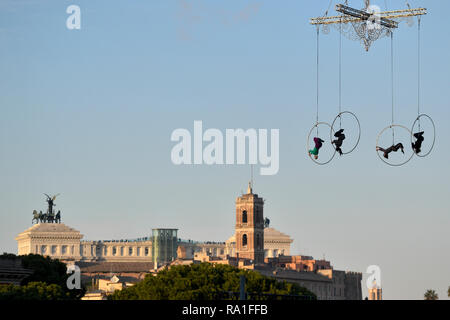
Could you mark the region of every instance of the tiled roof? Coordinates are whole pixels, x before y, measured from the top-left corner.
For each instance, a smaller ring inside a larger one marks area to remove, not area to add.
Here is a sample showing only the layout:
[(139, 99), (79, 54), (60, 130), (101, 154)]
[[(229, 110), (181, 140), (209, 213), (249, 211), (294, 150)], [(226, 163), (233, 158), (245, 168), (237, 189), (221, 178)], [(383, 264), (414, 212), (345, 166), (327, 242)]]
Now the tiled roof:
[[(293, 242), (293, 239), (290, 238), (290, 236), (283, 233), (273, 228), (269, 227), (268, 228), (264, 228), (264, 240), (276, 240), (286, 242)], [(235, 235), (233, 235), (226, 241), (229, 242), (236, 242)]]
[(148, 272), (153, 269), (153, 262), (77, 262), (76, 265), (80, 267), (81, 272), (138, 272)]
[(22, 267), (21, 259), (0, 259), (0, 284), (13, 284), (20, 285), (21, 280), (32, 274), (34, 271), (30, 269), (26, 269)]
[(273, 228), (269, 227), (268, 227), (264, 229), (264, 239), (280, 239), (287, 240), (292, 242), (292, 240), (289, 235), (287, 235)]
[(298, 280), (319, 281), (328, 282), (332, 281), (327, 277), (313, 272), (298, 271), (292, 270), (277, 270), (275, 274), (273, 270), (268, 269), (264, 269), (262, 270), (256, 270), (259, 272), (263, 275), (282, 279)]

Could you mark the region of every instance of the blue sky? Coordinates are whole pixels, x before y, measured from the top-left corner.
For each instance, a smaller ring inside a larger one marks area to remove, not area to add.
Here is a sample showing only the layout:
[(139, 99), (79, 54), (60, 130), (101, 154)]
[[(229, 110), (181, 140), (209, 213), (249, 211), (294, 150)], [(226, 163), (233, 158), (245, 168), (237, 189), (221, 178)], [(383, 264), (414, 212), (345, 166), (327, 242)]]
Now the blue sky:
[[(63, 222), (81, 231), (87, 239), (132, 238), (149, 235), (152, 227), (178, 227), (180, 237), (201, 240), (224, 241), (234, 232), (234, 200), (245, 188), (251, 174), (249, 166), (174, 166), (170, 160), (172, 130), (179, 128), (193, 129), (193, 120), (202, 120), (204, 128), (273, 128), (280, 129), (280, 172), (275, 176), (255, 176), (254, 190), (266, 199), (265, 212), (273, 227), (294, 237), (293, 253), (325, 257), (337, 268), (364, 272), (372, 263), (381, 266), (384, 298), (421, 299), (426, 289), (435, 289), (443, 299), (450, 282), (450, 241), (448, 237), (450, 202), (449, 139), (450, 135), (448, 38), (449, 28), (446, 18), (450, 3), (441, 0), (409, 1), (413, 7), (427, 6), (429, 13), (422, 23), (422, 110), (433, 117), (438, 128), (435, 151), (426, 159), (413, 159), (406, 167), (392, 168), (381, 163), (374, 150), (377, 133), (390, 123), (390, 42), (386, 38), (378, 40), (367, 54), (360, 43), (343, 39), (343, 107), (357, 113), (362, 125), (361, 142), (355, 153), (319, 168), (306, 157), (306, 137), (315, 120), (315, 29), (307, 23), (309, 18), (322, 15), (328, 6), (328, 1), (185, 1), (24, 1), (3, 0), (0, 4), (0, 178), (0, 251), (17, 252), (15, 236), (31, 224), (31, 210), (45, 208), (43, 193), (62, 193), (56, 203), (62, 211)], [(395, 93), (397, 122), (410, 127), (417, 113), (417, 27), (403, 24), (395, 34)], [(338, 110), (338, 33), (333, 29), (329, 35), (321, 35), (320, 120), (331, 122)], [(73, 3), (81, 7), (81, 30), (68, 30), (66, 8)], [(405, 8), (404, 1), (387, 1), (388, 9)], [(349, 5), (362, 8), (362, 1), (352, 0)], [(384, 1), (373, 1), (384, 9)]]

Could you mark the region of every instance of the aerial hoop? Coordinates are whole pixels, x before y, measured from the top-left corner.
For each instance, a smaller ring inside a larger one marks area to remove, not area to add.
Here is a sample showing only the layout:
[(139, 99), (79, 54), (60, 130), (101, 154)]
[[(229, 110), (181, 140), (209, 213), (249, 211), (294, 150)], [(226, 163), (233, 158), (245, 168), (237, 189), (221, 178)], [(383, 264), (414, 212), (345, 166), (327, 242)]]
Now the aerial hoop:
[[(336, 154), (336, 150), (333, 146), (333, 153), (330, 159), (329, 159), (325, 162), (321, 162), (316, 160), (313, 156), (309, 154), (310, 147), (310, 142), (311, 136), (314, 130), (317, 129), (318, 131), (318, 128), (320, 125), (327, 126), (329, 127), (331, 131), (333, 130), (331, 125), (329, 123), (325, 122), (317, 122), (311, 129), (308, 135), (307, 142), (307, 151), (311, 160), (318, 165), (326, 165), (330, 163), (334, 158)], [(329, 143), (331, 144), (331, 140)], [(325, 145), (326, 141), (324, 144)]]
[(414, 135), (413, 137), (414, 132), (414, 128), (418, 122), (419, 124), (419, 132), (420, 130), (420, 119), (423, 118), (428, 118), (431, 123), (433, 127), (433, 141), (429, 151), (427, 153), (423, 154), (417, 154), (413, 149), (413, 154), (414, 154), (419, 157), (423, 158), (428, 156), (429, 155), (430, 155), (434, 148), (436, 139), (436, 129), (435, 124), (431, 117), (429, 115), (425, 114), (420, 114), (416, 119), (413, 124), (411, 130), (411, 143), (414, 143)]
[[(349, 111), (343, 111), (338, 114), (335, 118), (331, 125), (330, 134), (330, 140), (333, 141), (333, 136), (336, 131), (334, 128), (335, 124), (338, 119), (342, 119), (342, 114), (347, 114), (351, 116), (355, 119), (358, 126), (358, 136), (356, 144), (354, 145), (352, 149), (346, 152), (342, 151), (342, 155), (346, 155), (351, 153), (356, 149), (359, 144), (361, 136), (361, 128), (359, 120), (355, 114)], [(336, 148), (333, 144), (333, 146), (336, 152)]]
[[(406, 127), (402, 125), (392, 124), (383, 129), (379, 134), (377, 138), (376, 145), (376, 147), (379, 147), (379, 140), (381, 136), (382, 136), (384, 132), (390, 129), (399, 128), (406, 130), (411, 137), (412, 135), (412, 134), (410, 130)], [(405, 161), (401, 163), (397, 164), (391, 163), (387, 161), (386, 160), (382, 155), (381, 157), (380, 151), (377, 151), (377, 154), (380, 159), (381, 160), (386, 164), (393, 167), (398, 167), (402, 166), (406, 164), (413, 158), (414, 154), (414, 152), (412, 152), (411, 156)], [(406, 146), (404, 146), (407, 151), (410, 148), (406, 148)]]

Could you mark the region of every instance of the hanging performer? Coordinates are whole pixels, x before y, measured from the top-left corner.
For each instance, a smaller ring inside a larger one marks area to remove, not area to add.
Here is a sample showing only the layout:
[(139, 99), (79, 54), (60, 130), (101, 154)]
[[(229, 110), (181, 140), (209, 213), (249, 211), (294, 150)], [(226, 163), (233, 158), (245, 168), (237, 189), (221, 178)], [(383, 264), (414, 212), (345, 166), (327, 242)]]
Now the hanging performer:
[(404, 147), (402, 143), (398, 143), (397, 145), (394, 145), (388, 148), (389, 149), (384, 149), (380, 147), (377, 146), (376, 149), (378, 151), (380, 151), (384, 153), (384, 157), (387, 159), (389, 159), (389, 154), (392, 152), (397, 152), (400, 148), (402, 152), (404, 155)]
[(324, 141), (321, 139), (317, 137), (315, 137), (314, 140), (315, 145), (314, 149), (310, 150), (309, 151), (309, 156), (314, 155), (314, 157), (317, 161), (318, 157), (319, 151), (323, 145)]
[(343, 154), (341, 147), (342, 147), (343, 142), (346, 138), (344, 134), (343, 133), (344, 129), (341, 129), (334, 134), (334, 135), (337, 139), (332, 141), (332, 144), (334, 144), (337, 152), (342, 156)]
[(414, 143), (412, 143), (412, 147), (416, 154), (419, 154), (421, 151), (421, 147), (424, 140), (425, 140), (423, 136), (424, 132), (425, 131), (421, 131), (414, 134), (415, 139), (416, 137), (416, 142)]

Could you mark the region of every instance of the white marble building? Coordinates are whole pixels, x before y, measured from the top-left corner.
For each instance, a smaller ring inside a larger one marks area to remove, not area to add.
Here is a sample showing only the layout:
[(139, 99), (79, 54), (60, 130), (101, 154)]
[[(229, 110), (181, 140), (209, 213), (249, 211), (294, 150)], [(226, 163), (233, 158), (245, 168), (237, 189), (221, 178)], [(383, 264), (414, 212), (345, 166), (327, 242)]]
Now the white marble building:
[[(62, 223), (40, 223), (34, 225), (18, 235), (15, 239), (18, 243), (18, 254), (23, 255), (32, 253), (47, 256), (65, 261), (73, 261), (94, 262), (98, 261), (111, 262), (152, 262), (152, 242), (150, 237), (146, 237), (129, 240), (106, 240), (92, 241), (83, 240), (83, 233)], [(196, 253), (201, 253), (208, 256), (224, 258), (228, 256), (235, 256), (235, 246), (234, 235), (227, 242), (212, 242), (178, 241), (178, 247), (183, 253), (183, 257), (188, 259), (193, 258)], [(289, 236), (282, 233), (273, 228), (265, 228), (264, 233), (265, 257), (273, 257), (290, 254), (290, 245), (293, 241)]]

